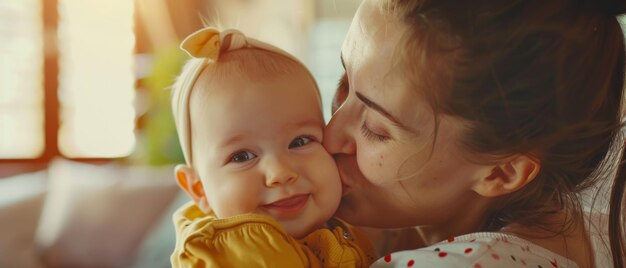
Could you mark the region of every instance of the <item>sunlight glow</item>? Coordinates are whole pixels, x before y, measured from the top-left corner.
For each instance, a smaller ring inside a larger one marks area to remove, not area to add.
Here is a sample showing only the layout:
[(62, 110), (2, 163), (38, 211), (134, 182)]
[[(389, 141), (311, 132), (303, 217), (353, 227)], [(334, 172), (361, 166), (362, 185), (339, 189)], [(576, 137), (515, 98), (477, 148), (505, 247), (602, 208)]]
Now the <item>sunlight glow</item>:
[(59, 96), (61, 104), (61, 124), (59, 132), (59, 149), (65, 156), (81, 158), (103, 158), (128, 156), (133, 150), (136, 142), (134, 133), (135, 123), (133, 59), (134, 42), (133, 23), (134, 1), (122, 0), (59, 0), (59, 37), (60, 63)]
[(42, 35), (43, 37), (41, 0), (21, 0), (19, 1), (0, 1), (0, 53), (0, 158), (35, 158), (41, 155), (44, 149), (43, 92), (42, 78), (43, 62)]

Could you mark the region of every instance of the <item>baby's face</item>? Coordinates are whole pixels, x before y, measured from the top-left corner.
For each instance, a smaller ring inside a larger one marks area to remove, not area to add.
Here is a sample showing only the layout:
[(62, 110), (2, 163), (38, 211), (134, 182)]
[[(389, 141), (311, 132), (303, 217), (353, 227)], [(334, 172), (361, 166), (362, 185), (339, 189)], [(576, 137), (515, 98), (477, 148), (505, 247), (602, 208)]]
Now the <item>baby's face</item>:
[(265, 214), (275, 218), (291, 235), (300, 238), (332, 217), (337, 208), (341, 197), (341, 183), (334, 160), (321, 145), (324, 122), (316, 89), (304, 71), (295, 74), (283, 75), (264, 81), (243, 81), (246, 79), (224, 79), (214, 82), (210, 90), (192, 95), (191, 112), (193, 138), (194, 165), (202, 181), (209, 205), (218, 218), (222, 218), (250, 212)]

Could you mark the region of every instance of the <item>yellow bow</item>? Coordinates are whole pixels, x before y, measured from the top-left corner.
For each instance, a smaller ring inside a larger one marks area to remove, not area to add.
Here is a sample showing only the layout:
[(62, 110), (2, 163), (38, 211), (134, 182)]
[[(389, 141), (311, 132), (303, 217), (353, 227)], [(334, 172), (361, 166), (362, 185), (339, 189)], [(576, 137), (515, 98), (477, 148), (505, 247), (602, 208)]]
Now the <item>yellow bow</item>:
[(204, 28), (193, 33), (186, 37), (182, 43), (181, 42), (180, 48), (186, 52), (190, 56), (196, 58), (207, 58), (217, 60), (219, 55), (220, 47), (220, 33), (217, 29), (213, 28)]
[(191, 34), (183, 40), (180, 47), (190, 56), (196, 58), (206, 58), (217, 61), (221, 52), (239, 49), (249, 46), (247, 38), (239, 31), (232, 29), (221, 31), (211, 27), (206, 27)]

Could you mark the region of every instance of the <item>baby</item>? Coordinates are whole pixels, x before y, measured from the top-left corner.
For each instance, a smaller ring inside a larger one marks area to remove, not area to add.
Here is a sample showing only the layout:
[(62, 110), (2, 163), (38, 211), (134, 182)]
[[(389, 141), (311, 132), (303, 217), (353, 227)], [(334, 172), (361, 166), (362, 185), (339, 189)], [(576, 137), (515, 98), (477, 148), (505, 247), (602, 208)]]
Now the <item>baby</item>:
[(375, 257), (366, 241), (341, 221), (331, 218), (338, 206), (341, 196), (341, 182), (333, 158), (322, 146), (324, 122), (319, 92), (313, 77), (301, 62), (278, 48), (247, 37), (235, 30), (220, 31), (214, 28), (205, 28), (192, 34), (184, 40), (180, 47), (193, 58), (187, 62), (173, 87), (172, 100), (175, 121), (186, 164), (177, 166), (175, 172), (177, 182), (193, 201), (180, 208), (174, 215), (177, 232), (177, 245), (172, 257), (173, 267), (235, 266), (239, 267), (280, 266), (332, 266), (353, 262), (357, 266), (368, 266)]

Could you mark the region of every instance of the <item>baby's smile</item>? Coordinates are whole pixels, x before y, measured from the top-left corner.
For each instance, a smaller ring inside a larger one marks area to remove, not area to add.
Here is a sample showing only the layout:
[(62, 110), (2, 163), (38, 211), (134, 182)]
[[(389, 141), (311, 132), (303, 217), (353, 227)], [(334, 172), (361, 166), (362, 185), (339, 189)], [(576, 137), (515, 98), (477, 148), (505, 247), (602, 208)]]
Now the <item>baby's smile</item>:
[(305, 194), (296, 194), (279, 200), (262, 206), (262, 209), (267, 211), (271, 215), (275, 217), (282, 218), (292, 218), (298, 216), (308, 202), (310, 195), (309, 193)]

